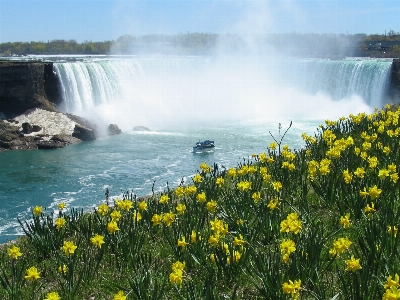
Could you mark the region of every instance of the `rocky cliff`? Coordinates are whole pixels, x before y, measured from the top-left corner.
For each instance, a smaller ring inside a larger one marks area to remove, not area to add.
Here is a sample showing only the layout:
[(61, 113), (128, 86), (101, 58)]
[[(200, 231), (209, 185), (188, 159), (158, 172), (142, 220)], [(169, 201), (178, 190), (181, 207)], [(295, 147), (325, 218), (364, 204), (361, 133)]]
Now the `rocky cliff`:
[[(45, 92), (49, 93), (51, 99), (57, 103), (58, 84), (55, 80), (55, 75), (52, 76), (52, 63), (45, 63), (38, 61), (20, 62), (22, 61), (0, 61), (0, 110), (7, 118), (12, 118), (23, 113), (29, 109), (38, 108), (42, 108), (50, 111), (54, 111), (54, 105), (49, 100)], [(50, 83), (45, 85), (45, 79)]]
[[(60, 148), (77, 142), (97, 139), (98, 132), (93, 122), (80, 117), (59, 112), (55, 109), (61, 100), (59, 79), (53, 70), (53, 62), (31, 61), (0, 61), (0, 150), (11, 149), (49, 149)], [(108, 128), (109, 135), (122, 133), (116, 124), (110, 124)]]
[(400, 103), (400, 59), (394, 59), (393, 62), (392, 66), (391, 85), (393, 93), (392, 91), (392, 93), (394, 96), (397, 103)]
[(55, 106), (60, 102), (59, 84), (58, 79), (54, 72), (52, 63), (37, 61), (0, 61), (0, 110), (5, 120), (0, 120), (0, 151), (6, 149), (49, 149), (60, 148), (64, 146), (86, 140), (96, 140), (96, 129), (88, 120), (56, 111)]

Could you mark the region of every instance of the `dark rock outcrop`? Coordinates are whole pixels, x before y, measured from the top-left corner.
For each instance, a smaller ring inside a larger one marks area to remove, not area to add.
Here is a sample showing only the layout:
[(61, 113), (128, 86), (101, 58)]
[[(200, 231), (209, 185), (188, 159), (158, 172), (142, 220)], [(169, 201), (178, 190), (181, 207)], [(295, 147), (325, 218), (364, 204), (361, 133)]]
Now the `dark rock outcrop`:
[(14, 117), (23, 113), (29, 109), (40, 108), (52, 111), (55, 110), (53, 106), (48, 100), (45, 92), (44, 77), (44, 63), (39, 61), (31, 61), (27, 62), (17, 61), (0, 61), (0, 111), (8, 117)]
[(74, 130), (74, 131), (71, 136), (79, 139), (83, 141), (95, 140), (96, 139), (96, 135), (94, 130), (85, 126), (78, 124), (76, 124)]
[(400, 103), (400, 59), (394, 59), (392, 65), (391, 84), (391, 93), (394, 99), (398, 101), (395, 102)]
[(109, 135), (113, 135), (120, 134), (122, 132), (120, 128), (115, 124), (110, 124), (108, 128), (108, 133)]
[[(86, 140), (91, 140), (96, 139), (95, 130), (78, 123), (67, 115), (57, 112), (52, 112), (36, 109), (25, 114), (16, 117), (17, 120), (12, 119), (6, 120), (0, 120), (0, 150), (14, 150), (37, 149), (53, 149), (62, 148), (68, 145), (77, 143)], [(37, 121), (42, 125), (30, 125)], [(80, 119), (78, 116), (76, 119)]]
[(24, 134), (28, 134), (32, 133), (32, 125), (30, 123), (26, 122), (25, 122), (23, 123), (22, 124), (22, 133)]
[(32, 125), (32, 132), (38, 132), (42, 130), (42, 127), (38, 125)]
[[(61, 101), (60, 84), (57, 74), (53, 71), (53, 62), (31, 61), (0, 61), (0, 151), (6, 149), (50, 149), (61, 148), (67, 145), (83, 141), (95, 140), (98, 134), (96, 126), (93, 122), (78, 116), (58, 112), (55, 108)], [(108, 129), (110, 135), (122, 133), (116, 124), (111, 124)], [(41, 109), (53, 115), (38, 112), (35, 109)], [(37, 116), (30, 116), (32, 112)]]

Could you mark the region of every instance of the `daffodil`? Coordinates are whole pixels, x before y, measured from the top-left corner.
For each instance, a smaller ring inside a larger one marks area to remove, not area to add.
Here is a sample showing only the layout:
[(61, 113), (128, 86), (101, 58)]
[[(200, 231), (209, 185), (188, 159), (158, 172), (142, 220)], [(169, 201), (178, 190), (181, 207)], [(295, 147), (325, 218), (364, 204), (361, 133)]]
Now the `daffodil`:
[(227, 173), (229, 177), (233, 178), (236, 177), (236, 173), (237, 173), (235, 168), (230, 168)]
[(151, 221), (153, 226), (159, 225), (162, 221), (162, 216), (158, 214), (154, 214), (152, 217)]
[(272, 199), (271, 199), (268, 204), (267, 207), (272, 211), (278, 208), (279, 201), (277, 197), (276, 197)]
[(278, 145), (276, 142), (271, 142), (269, 146), (269, 147), (271, 150), (275, 150)]
[(123, 291), (118, 291), (116, 295), (115, 293), (113, 300), (126, 300), (127, 298), (127, 297), (124, 293)]
[(26, 272), (26, 276), (24, 276), (25, 279), (29, 281), (33, 281), (38, 279), (41, 278), (40, 275), (40, 273), (36, 267), (30, 267)]
[(138, 208), (140, 211), (144, 211), (147, 210), (147, 202), (145, 201), (140, 201), (138, 204)]
[(258, 203), (260, 201), (261, 197), (261, 193), (259, 192), (255, 192), (254, 194), (253, 192), (252, 198), (254, 202), (254, 203)]
[(96, 246), (100, 248), (101, 248), (102, 244), (106, 243), (104, 241), (104, 236), (97, 234), (91, 238), (90, 241)]
[(69, 255), (74, 254), (74, 252), (77, 248), (77, 246), (71, 241), (64, 241), (64, 243), (61, 249), (63, 250), (66, 255), (67, 256), (71, 256)]
[(351, 171), (350, 173), (348, 169), (346, 169), (343, 173), (343, 177), (346, 184), (347, 184), (351, 183), (352, 179), (353, 175), (352, 177)]
[(166, 212), (163, 216), (163, 221), (166, 225), (167, 226), (171, 226), (172, 222), (173, 223), (175, 218), (175, 214), (171, 212), (167, 213)]
[(397, 182), (399, 178), (399, 177), (398, 173), (394, 173), (390, 175), (391, 180), (393, 183), (397, 183)]
[(176, 206), (176, 210), (178, 213), (180, 215), (184, 213), (186, 209), (186, 205), (181, 203), (180, 203)]
[(246, 244), (246, 242), (247, 241), (243, 240), (243, 236), (241, 235), (238, 236), (240, 237), (236, 237), (235, 235), (233, 245), (236, 246), (242, 246)]
[(384, 286), (385, 289), (388, 289), (392, 287), (396, 287), (396, 288), (400, 287), (399, 280), (399, 276), (396, 272), (394, 280), (393, 278), (390, 274), (387, 279), (387, 283)]
[(383, 190), (379, 189), (375, 184), (374, 186), (369, 188), (369, 194), (372, 200), (373, 200), (379, 197), (382, 191)]
[(352, 242), (347, 238), (349, 237), (344, 237), (346, 238), (339, 238), (334, 241), (334, 246), (335, 254), (339, 256), (340, 255), (352, 245)]
[(197, 194), (196, 199), (198, 202), (205, 202), (206, 200), (206, 196), (205, 192), (200, 192), (202, 193)]
[(388, 231), (387, 229), (388, 234), (393, 234), (394, 237), (398, 236), (397, 235), (398, 230), (397, 226), (388, 226)]
[(159, 203), (163, 204), (168, 203), (169, 199), (169, 196), (167, 195), (162, 195), (159, 200)]
[(8, 253), (9, 257), (12, 257), (10, 258), (17, 260), (21, 255), (22, 257), (22, 253), (20, 252), (20, 248), (14, 245), (8, 249)]
[(186, 241), (184, 236), (182, 236), (179, 240), (178, 238), (177, 246), (184, 250), (188, 244)]
[(182, 270), (183, 272), (184, 267), (185, 269), (186, 263), (184, 262), (176, 261), (176, 262), (172, 264), (171, 268), (173, 271), (178, 270)]
[(214, 213), (215, 213), (215, 212), (217, 208), (217, 202), (213, 200), (210, 201), (206, 203), (206, 208), (209, 212)]
[(133, 219), (137, 222), (140, 222), (138, 221), (142, 220), (142, 216), (141, 213), (135, 210), (132, 215)]
[(184, 194), (187, 195), (194, 195), (197, 191), (197, 187), (194, 185), (191, 185), (187, 186), (184, 190)]
[(46, 298), (43, 299), (45, 300), (61, 300), (61, 298), (58, 293), (59, 292), (49, 292), (51, 293), (47, 293)]
[(209, 244), (210, 244), (215, 247), (218, 245), (219, 241), (219, 237), (215, 235), (211, 235), (208, 240)]
[(390, 287), (390, 288), (386, 290), (383, 296), (382, 300), (396, 300), (400, 299), (400, 289), (396, 287)]
[(241, 191), (243, 191), (250, 190), (252, 186), (252, 182), (247, 181), (243, 181), (238, 183), (237, 184), (237, 188)]
[(362, 269), (362, 268), (360, 264), (360, 259), (355, 259), (353, 255), (352, 255), (350, 260), (346, 260), (345, 263), (346, 263), (346, 267), (345, 271), (349, 271), (354, 272), (358, 270)]
[(58, 208), (61, 212), (65, 207), (66, 206), (65, 202), (62, 202), (58, 204)]
[(185, 267), (185, 263), (181, 263), (179, 260), (172, 265), (172, 271), (169, 276), (169, 280), (171, 284), (178, 285), (182, 285), (183, 281), (183, 270)]
[(282, 284), (282, 289), (284, 294), (288, 294), (290, 295), (292, 299), (298, 299), (300, 295), (301, 285), (301, 280), (299, 279), (300, 280), (295, 280), (294, 282), (291, 280)]
[(370, 157), (368, 158), (369, 166), (372, 170), (373, 169), (377, 167), (378, 161), (377, 157), (373, 156), (374, 157)]
[(37, 217), (41, 214), (43, 209), (42, 206), (35, 206), (33, 209), (33, 214)]
[(61, 266), (59, 266), (57, 271), (59, 272), (57, 273), (61, 273), (66, 274), (68, 270), (68, 267), (64, 264)]
[(57, 229), (60, 229), (66, 225), (66, 221), (64, 217), (60, 217), (55, 220), (55, 224)]
[(365, 186), (363, 190), (360, 190), (359, 195), (364, 198), (369, 195), (369, 193), (366, 189)]
[(298, 214), (296, 213), (292, 213), (288, 215), (287, 218), (280, 223), (280, 232), (292, 232), (296, 234), (298, 234), (302, 228), (302, 223), (300, 219), (299, 221)]
[(274, 190), (278, 192), (282, 189), (282, 183), (278, 181), (277, 182), (273, 182), (272, 185)]
[(107, 226), (107, 231), (110, 233), (114, 233), (119, 230), (119, 229), (118, 225), (116, 221), (112, 221), (108, 223)]
[(280, 244), (281, 254), (290, 254), (296, 250), (296, 246), (294, 241), (290, 239), (283, 239), (282, 243)]
[(191, 241), (192, 243), (196, 243), (198, 239), (199, 237), (200, 239), (199, 233), (193, 230), (192, 229), (191, 237)]
[(120, 211), (118, 210), (113, 210), (111, 214), (110, 215), (110, 216), (112, 220), (113, 221), (117, 222), (121, 219), (122, 215)]
[(183, 281), (183, 271), (178, 269), (170, 273), (169, 278), (170, 283), (176, 285), (182, 285)]
[(219, 236), (219, 235), (223, 235), (223, 236), (227, 234), (228, 232), (228, 224), (224, 223), (223, 221), (216, 218), (212, 221), (210, 221), (211, 229), (215, 234)]
[(339, 222), (343, 227), (344, 228), (349, 228), (351, 224), (350, 215), (350, 213), (348, 213), (344, 216), (341, 216), (340, 218), (340, 222)]
[(224, 184), (224, 178), (220, 177), (219, 176), (216, 180), (216, 184), (219, 188), (220, 187)]
[(193, 178), (193, 182), (198, 183), (202, 182), (203, 181), (203, 177), (199, 174), (196, 174)]
[(109, 209), (109, 206), (103, 203), (104, 204), (100, 204), (97, 211), (99, 211), (97, 212), (103, 216), (106, 215)]
[(368, 218), (369, 217), (371, 216), (373, 212), (376, 212), (375, 207), (373, 201), (370, 206), (370, 204), (366, 204), (368, 205), (364, 208), (364, 213), (367, 214)]
[(205, 173), (210, 173), (211, 171), (211, 167), (209, 166), (204, 162), (205, 163), (200, 164), (200, 169)]
[(384, 179), (390, 176), (390, 171), (387, 169), (380, 169), (378, 173), (378, 177), (382, 179)]
[(267, 157), (266, 153), (261, 153), (259, 156), (260, 161), (263, 163), (265, 163), (267, 159)]

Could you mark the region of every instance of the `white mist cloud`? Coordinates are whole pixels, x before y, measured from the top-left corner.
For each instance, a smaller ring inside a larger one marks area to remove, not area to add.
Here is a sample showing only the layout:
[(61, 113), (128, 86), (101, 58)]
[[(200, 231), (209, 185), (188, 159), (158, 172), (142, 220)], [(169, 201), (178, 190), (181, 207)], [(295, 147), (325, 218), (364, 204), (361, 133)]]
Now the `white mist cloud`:
[(279, 74), (280, 69), (286, 66), (274, 60), (270, 61), (257, 56), (223, 56), (214, 58), (194, 57), (161, 57), (155, 58), (152, 66), (146, 65), (145, 59), (132, 58), (143, 67), (143, 72), (134, 78), (127, 78), (123, 81), (121, 97), (95, 107), (91, 113), (98, 120), (104, 120), (104, 124), (115, 123), (125, 131), (130, 131), (135, 126), (145, 126), (155, 130), (162, 130), (205, 127), (214, 127), (227, 122), (259, 121), (307, 119), (319, 120), (334, 119), (354, 113), (363, 112), (368, 112), (372, 109), (366, 104), (361, 97), (355, 96), (339, 100), (334, 100), (329, 96), (322, 93), (310, 94), (298, 88), (288, 79), (282, 78)]

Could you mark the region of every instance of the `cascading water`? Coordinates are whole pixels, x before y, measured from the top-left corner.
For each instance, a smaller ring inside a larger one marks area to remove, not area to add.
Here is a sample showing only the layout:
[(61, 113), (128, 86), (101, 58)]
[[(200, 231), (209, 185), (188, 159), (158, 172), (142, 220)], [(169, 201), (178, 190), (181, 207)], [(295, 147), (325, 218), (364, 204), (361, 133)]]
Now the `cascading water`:
[(311, 93), (325, 92), (335, 100), (346, 98), (356, 95), (361, 96), (368, 105), (374, 107), (379, 107), (383, 104), (388, 91), (390, 81), (391, 71), (392, 59), (356, 59), (334, 60), (314, 60), (295, 61), (291, 66), (295, 69), (294, 74), (294, 82), (300, 83), (302, 87)]
[[(342, 60), (302, 59), (291, 59), (271, 60), (264, 58), (219, 58), (195, 56), (169, 57), (155, 56), (153, 57), (131, 57), (85, 58), (80, 61), (54, 62), (54, 68), (60, 80), (63, 99), (63, 111), (87, 117), (89, 112), (94, 111), (108, 122), (115, 122), (119, 124), (134, 114), (140, 125), (156, 126), (145, 123), (147, 119), (157, 120), (161, 123), (173, 120), (181, 124), (191, 121), (205, 121), (199, 116), (207, 116), (212, 119), (246, 119), (266, 117), (275, 117), (289, 111), (301, 111), (302, 117), (308, 117), (305, 112), (310, 112), (319, 104), (329, 110), (319, 97), (323, 95), (330, 102), (359, 97), (365, 106), (380, 107), (386, 102), (390, 79), (392, 60), (378, 59), (348, 59)], [(322, 117), (320, 112), (313, 114)], [(361, 105), (356, 103), (352, 107)]]

